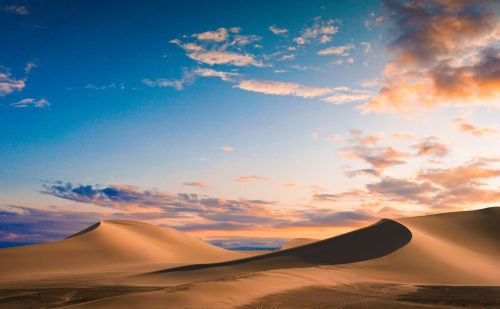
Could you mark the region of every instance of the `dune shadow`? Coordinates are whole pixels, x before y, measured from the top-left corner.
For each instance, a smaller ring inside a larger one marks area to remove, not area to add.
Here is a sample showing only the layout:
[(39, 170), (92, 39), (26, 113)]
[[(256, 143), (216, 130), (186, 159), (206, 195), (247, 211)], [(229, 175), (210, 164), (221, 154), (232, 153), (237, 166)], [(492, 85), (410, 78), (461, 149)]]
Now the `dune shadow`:
[[(384, 219), (372, 225), (344, 234), (320, 241), (301, 246), (252, 257), (223, 262), (204, 264), (196, 264), (161, 270), (153, 273), (161, 273), (194, 270), (216, 267), (246, 264), (253, 264), (263, 262), (263, 269), (269, 270), (275, 268), (292, 268), (308, 264), (315, 265), (329, 265), (344, 264), (369, 260), (387, 255), (404, 246), (411, 240), (412, 236), (410, 230), (403, 225), (395, 221), (387, 219)], [(285, 265), (277, 263), (273, 268), (272, 263), (265, 263), (277, 258), (284, 258), (298, 263), (295, 267), (293, 262)]]

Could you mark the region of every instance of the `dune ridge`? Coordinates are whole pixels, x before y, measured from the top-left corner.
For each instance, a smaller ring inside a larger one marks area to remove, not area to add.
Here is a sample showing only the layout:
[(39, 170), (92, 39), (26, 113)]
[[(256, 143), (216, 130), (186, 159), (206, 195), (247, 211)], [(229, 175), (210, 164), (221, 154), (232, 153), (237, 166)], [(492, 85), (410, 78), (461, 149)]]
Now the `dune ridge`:
[(300, 246), (277, 251), (262, 255), (247, 257), (242, 259), (208, 264), (196, 264), (183, 266), (157, 271), (154, 273), (171, 272), (193, 270), (227, 266), (238, 266), (254, 270), (265, 270), (285, 268), (303, 267), (309, 265), (330, 265), (350, 263), (372, 259), (386, 255), (400, 248), (408, 243), (412, 236), (411, 232), (403, 225), (390, 219), (383, 219), (373, 225), (334, 237)]
[(343, 268), (374, 278), (399, 282), (427, 284), (458, 284), (481, 285), (500, 285), (500, 206), (478, 210), (448, 213), (399, 219), (397, 221), (409, 228), (413, 235), (411, 242), (407, 245), (387, 256), (373, 260), (341, 266)]
[(320, 239), (302, 238), (296, 238), (291, 240), (281, 247), (280, 250), (288, 249), (291, 248), (305, 245), (311, 243), (315, 242), (320, 241)]
[(200, 262), (211, 262), (235, 259), (246, 256), (239, 253), (227, 250), (214, 246), (171, 228), (166, 228), (140, 222), (112, 220), (97, 223), (63, 240), (42, 244), (31, 245), (0, 250), (0, 271), (4, 278), (14, 279), (34, 275), (50, 275), (120, 270), (142, 265), (149, 267), (156, 265), (175, 265)]

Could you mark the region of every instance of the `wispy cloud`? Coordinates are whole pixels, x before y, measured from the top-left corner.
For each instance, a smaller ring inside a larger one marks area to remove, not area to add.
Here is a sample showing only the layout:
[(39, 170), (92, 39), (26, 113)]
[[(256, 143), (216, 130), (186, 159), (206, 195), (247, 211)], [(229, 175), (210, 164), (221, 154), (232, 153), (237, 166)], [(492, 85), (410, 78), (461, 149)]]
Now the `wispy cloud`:
[(186, 186), (190, 186), (195, 187), (199, 189), (204, 189), (209, 187), (205, 182), (201, 181), (195, 181), (193, 182), (183, 182), (182, 184)]
[(27, 7), (23, 5), (19, 5), (13, 4), (12, 5), (8, 5), (3, 7), (3, 9), (6, 13), (7, 12), (19, 15), (28, 15), (29, 13), (29, 11)]
[(345, 45), (338, 46), (334, 46), (324, 49), (320, 50), (317, 54), (323, 56), (333, 55), (340, 56), (348, 56), (349, 54), (349, 50), (353, 49), (355, 45), (351, 44), (347, 44)]
[(495, 127), (478, 126), (473, 124), (470, 122), (465, 118), (460, 117), (458, 118), (454, 118), (453, 120), (455, 124), (456, 129), (461, 132), (470, 134), (477, 137), (481, 137), (487, 135), (491, 135), (496, 134), (500, 131)]
[(259, 176), (251, 175), (249, 176), (240, 176), (235, 178), (234, 180), (239, 183), (244, 184), (248, 184), (253, 183), (257, 181), (267, 180), (270, 178), (263, 176)]
[(285, 82), (266, 80), (243, 80), (235, 87), (248, 91), (257, 92), (265, 94), (276, 95), (281, 95), (296, 96), (306, 98), (312, 98), (319, 97), (334, 93), (335, 89), (327, 87), (315, 87), (298, 84), (289, 82)]
[(288, 29), (282, 28), (279, 27), (275, 25), (272, 25), (267, 29), (276, 35), (286, 35), (288, 33)]
[(50, 102), (45, 99), (41, 99), (27, 98), (21, 100), (17, 102), (11, 103), (11, 106), (18, 108), (24, 108), (32, 106), (33, 107), (37, 108), (41, 108), (50, 106)]

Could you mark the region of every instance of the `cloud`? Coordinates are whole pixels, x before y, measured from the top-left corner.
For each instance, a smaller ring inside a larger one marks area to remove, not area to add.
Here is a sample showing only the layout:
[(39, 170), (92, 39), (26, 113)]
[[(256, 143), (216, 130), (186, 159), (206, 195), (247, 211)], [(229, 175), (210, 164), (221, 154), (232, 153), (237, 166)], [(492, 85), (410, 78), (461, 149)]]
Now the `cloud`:
[(26, 74), (28, 74), (35, 68), (39, 66), (35, 63), (33, 62), (28, 62), (25, 66), (25, 68), (24, 69)]
[(296, 189), (300, 187), (298, 184), (294, 183), (286, 183), (281, 185), (281, 188), (286, 189)]
[(393, 138), (397, 140), (407, 140), (415, 138), (416, 137), (412, 134), (407, 132), (397, 132), (393, 134)]
[(477, 126), (471, 123), (465, 118), (456, 118), (452, 121), (454, 121), (456, 129), (461, 132), (470, 134), (477, 137), (481, 137), (487, 135), (491, 135), (496, 134), (498, 133), (498, 129), (494, 127), (483, 127)]
[(368, 92), (366, 93), (338, 93), (332, 96), (327, 97), (321, 100), (332, 104), (342, 104), (360, 101), (363, 101), (369, 99), (372, 95), (372, 94)]
[(262, 67), (263, 63), (255, 59), (253, 55), (248, 54), (244, 54), (227, 51), (208, 51), (204, 50), (202, 51), (192, 52), (187, 54), (188, 57), (198, 62), (204, 63), (210, 65), (215, 65), (228, 64), (236, 66), (251, 66)]
[(386, 177), (377, 183), (367, 184), (366, 186), (370, 193), (375, 193), (382, 195), (390, 200), (394, 200), (403, 202), (409, 200), (426, 203), (431, 202), (432, 196), (438, 189), (428, 182), (419, 183), (407, 180), (388, 177)]
[(14, 103), (11, 103), (10, 105), (17, 108), (24, 108), (32, 106), (36, 108), (42, 108), (50, 106), (50, 104), (46, 99), (42, 99), (26, 98)]
[(178, 39), (173, 39), (170, 42), (180, 47), (186, 52), (186, 56), (191, 59), (200, 63), (211, 65), (231, 65), (239, 67), (250, 66), (261, 67), (265, 65), (262, 62), (256, 59), (255, 56), (243, 50), (244, 46), (262, 39), (258, 36), (254, 35), (240, 35), (241, 28), (234, 27), (229, 29), (224, 28), (220, 28), (215, 31), (210, 31), (194, 34), (190, 36), (184, 36), (184, 42)]
[(21, 244), (28, 244), (59, 240), (67, 237), (85, 228), (99, 220), (99, 216), (96, 214), (81, 212), (71, 212), (59, 210), (55, 211), (36, 209), (12, 205), (0, 206), (0, 222), (2, 222), (0, 229), (0, 247), (6, 247)]
[(276, 35), (286, 35), (288, 33), (288, 29), (282, 28), (280, 28), (275, 25), (272, 25), (267, 29)]
[(361, 160), (370, 165), (370, 169), (363, 169), (356, 171), (351, 171), (346, 173), (347, 176), (367, 175), (378, 176), (387, 168), (398, 165), (405, 164), (409, 154), (405, 152), (399, 151), (390, 146), (384, 147), (377, 145), (381, 139), (381, 136), (365, 135), (359, 130), (350, 130), (351, 137), (348, 141), (348, 145), (340, 150), (338, 154), (347, 159), (352, 160)]
[(170, 88), (174, 88), (178, 90), (182, 90), (187, 85), (191, 84), (199, 77), (215, 77), (219, 78), (224, 81), (228, 82), (232, 82), (234, 78), (238, 77), (240, 75), (237, 73), (214, 70), (209, 68), (195, 68), (193, 69), (184, 69), (181, 79), (164, 79), (166, 78), (151, 79), (147, 78), (142, 80), (143, 84), (149, 87), (157, 87), (162, 88), (166, 87)]
[(187, 81), (182, 79), (180, 80), (173, 80), (165, 79), (161, 78), (152, 80), (152, 79), (147, 78), (142, 80), (142, 83), (149, 87), (155, 87), (162, 88), (167, 87), (174, 88), (178, 90), (179, 90), (183, 89), (186, 82)]
[(411, 147), (417, 150), (416, 155), (418, 156), (422, 156), (443, 157), (449, 153), (449, 149), (447, 145), (442, 143), (438, 141), (437, 137), (432, 136), (420, 140), (420, 141)]
[(240, 176), (235, 178), (234, 180), (239, 183), (244, 184), (249, 184), (258, 181), (264, 180), (268, 180), (269, 179), (268, 177), (251, 175), (252, 176)]
[(326, 87), (313, 87), (289, 82), (285, 82), (266, 80), (242, 80), (239, 84), (234, 86), (240, 89), (248, 91), (262, 93), (272, 95), (280, 95), (295, 96), (305, 98), (312, 98), (319, 97), (334, 93), (336, 91), (332, 88)]
[(407, 1), (385, 0), (385, 7), (395, 22), (398, 35), (389, 48), (396, 55), (386, 66), (383, 73), (382, 87), (377, 95), (359, 108), (364, 112), (393, 112), (424, 108), (433, 108), (441, 106), (477, 106), (484, 105), (500, 107), (500, 76), (499, 72), (500, 60), (500, 50), (498, 46), (500, 35), (500, 22), (495, 13), (498, 8), (498, 2), (492, 1)]
[(230, 72), (226, 72), (205, 68), (198, 68), (194, 70), (194, 73), (198, 75), (198, 76), (207, 77), (217, 77), (224, 81), (231, 81), (236, 77), (240, 75), (238, 73)]
[(491, 178), (500, 177), (500, 169), (493, 168), (488, 160), (479, 159), (464, 165), (442, 169), (431, 169), (420, 171), (417, 176), (417, 179), (429, 181), (443, 187), (451, 188), (456, 187), (460, 187), (465, 185), (478, 184), (477, 181)]
[(391, 177), (383, 177), (378, 182), (366, 184), (365, 190), (355, 189), (335, 194), (317, 193), (313, 196), (316, 201), (335, 203), (342, 205), (348, 202), (354, 202), (358, 205), (367, 203), (371, 208), (379, 206), (386, 206), (392, 203), (399, 205), (403, 203), (410, 205), (418, 205), (430, 208), (444, 208), (452, 210), (456, 210), (472, 206), (480, 206), (500, 202), (500, 192), (495, 185), (488, 185), (487, 181), (500, 177), (500, 169), (492, 165), (500, 161), (489, 159), (480, 158), (464, 164), (447, 168), (427, 169), (418, 171), (414, 177), (406, 179)]
[(222, 146), (221, 149), (222, 151), (227, 152), (233, 152), (235, 150), (234, 147), (230, 146)]
[(316, 41), (320, 43), (326, 43), (331, 41), (333, 35), (337, 33), (339, 30), (337, 25), (339, 21), (333, 20), (329, 20), (323, 21), (320, 17), (316, 17), (312, 26), (308, 26), (304, 27), (301, 31), (300, 36), (294, 38), (294, 42), (300, 45), (305, 45), (311, 42)]
[(186, 186), (191, 186), (195, 187), (199, 189), (203, 189), (208, 188), (208, 186), (205, 182), (201, 181), (196, 181), (192, 182), (183, 182), (182, 184)]
[(218, 42), (222, 42), (227, 40), (228, 38), (228, 30), (224, 28), (220, 28), (215, 31), (209, 31), (192, 35), (195, 37), (199, 40), (205, 40)]
[(6, 69), (0, 66), (0, 97), (5, 96), (15, 91), (19, 91), (25, 88), (26, 84), (26, 79), (18, 79), (12, 76), (9, 70)]
[(6, 6), (2, 9), (6, 12), (7, 12), (19, 15), (28, 15), (29, 13), (29, 11), (27, 7), (23, 5), (17, 5), (14, 4)]
[(345, 56), (349, 56), (348, 51), (354, 48), (354, 44), (345, 44), (347, 45), (338, 46), (334, 46), (318, 51), (318, 55), (326, 56), (330, 55)]

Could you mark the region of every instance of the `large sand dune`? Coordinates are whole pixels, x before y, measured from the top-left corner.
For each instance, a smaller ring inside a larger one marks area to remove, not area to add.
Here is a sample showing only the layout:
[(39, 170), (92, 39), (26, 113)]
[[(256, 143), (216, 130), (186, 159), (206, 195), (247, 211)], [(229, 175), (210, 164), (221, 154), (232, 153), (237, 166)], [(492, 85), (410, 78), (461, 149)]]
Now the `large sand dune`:
[(313, 265), (330, 265), (350, 263), (372, 259), (384, 256), (400, 248), (409, 242), (411, 238), (411, 232), (404, 226), (392, 220), (384, 219), (368, 227), (324, 240), (266, 254), (242, 259), (224, 262), (208, 264), (198, 264), (183, 266), (176, 268), (164, 270), (165, 272), (182, 271), (220, 267), (236, 267), (242, 270), (264, 270), (290, 268), (301, 267)]
[(217, 247), (211, 245), (173, 229), (160, 227), (145, 223), (129, 221), (105, 221), (96, 224), (64, 240), (49, 243), (10, 248), (0, 250), (0, 272), (4, 280), (22, 278), (26, 276), (69, 275), (80, 273), (91, 273), (108, 272), (136, 268), (158, 266), (162, 264), (166, 266), (193, 263), (223, 261), (243, 257), (244, 255)]
[(401, 219), (397, 220), (412, 232), (412, 240), (405, 246), (389, 255), (379, 259), (346, 265), (345, 268), (376, 278), (401, 282), (431, 284), (439, 284), (500, 285), (500, 207), (494, 207), (475, 211), (459, 212)]

